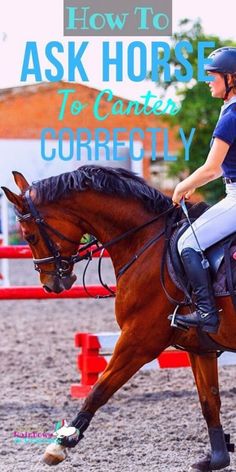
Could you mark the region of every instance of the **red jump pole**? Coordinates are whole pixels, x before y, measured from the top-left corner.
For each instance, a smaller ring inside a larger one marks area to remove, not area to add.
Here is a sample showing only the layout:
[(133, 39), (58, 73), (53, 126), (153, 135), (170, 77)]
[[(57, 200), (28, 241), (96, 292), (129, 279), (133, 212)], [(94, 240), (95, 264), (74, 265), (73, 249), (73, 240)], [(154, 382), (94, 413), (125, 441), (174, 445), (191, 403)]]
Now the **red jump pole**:
[[(19, 259), (17, 258), (24, 259), (32, 259), (32, 254), (31, 250), (28, 246), (20, 245), (10, 245), (8, 246), (0, 246), (0, 260), (1, 258), (12, 259)], [(104, 253), (104, 257), (109, 257), (109, 255), (107, 251), (105, 249)], [(97, 252), (93, 257), (99, 257), (100, 253), (101, 252)], [(92, 246), (91, 249), (92, 250), (96, 248), (96, 246)]]
[[(102, 296), (107, 295), (110, 293), (104, 288), (99, 286), (88, 286), (87, 289), (90, 295), (87, 294), (83, 287), (79, 286), (72, 287), (70, 290), (66, 290), (60, 294), (50, 293), (45, 292), (43, 288), (39, 286), (16, 286), (12, 287), (0, 287), (0, 300), (25, 299), (43, 299), (72, 298), (70, 299), (79, 298), (90, 298), (90, 296), (95, 297), (98, 295)], [(116, 287), (112, 285), (110, 288), (115, 291)]]

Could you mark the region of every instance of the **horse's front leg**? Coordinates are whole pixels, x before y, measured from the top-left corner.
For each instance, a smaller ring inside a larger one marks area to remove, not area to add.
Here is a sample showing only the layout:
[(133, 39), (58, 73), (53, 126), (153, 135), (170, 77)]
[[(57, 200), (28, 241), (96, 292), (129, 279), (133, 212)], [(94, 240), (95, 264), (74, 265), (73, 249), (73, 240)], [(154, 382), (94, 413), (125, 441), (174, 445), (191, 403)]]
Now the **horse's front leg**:
[[(78, 414), (70, 424), (78, 430), (78, 436), (74, 438), (72, 437), (65, 437), (60, 441), (61, 447), (57, 444), (50, 444), (46, 450), (44, 457), (44, 461), (49, 465), (57, 464), (66, 458), (65, 452), (67, 447), (74, 447), (83, 437), (84, 432), (88, 427), (95, 412), (108, 401), (111, 396), (135, 374), (144, 364), (153, 360), (166, 348), (168, 341), (170, 335), (166, 334), (166, 336), (162, 335), (162, 341), (158, 344), (158, 334), (153, 330), (148, 334), (146, 330), (141, 333), (140, 325), (136, 330), (134, 325), (132, 329), (122, 330), (121, 334), (117, 343), (112, 357), (107, 367), (87, 397)], [(147, 335), (150, 341), (147, 344)]]
[(218, 470), (228, 466), (230, 463), (230, 459), (225, 440), (223, 429), (220, 422), (220, 409), (221, 403), (219, 391), (218, 374), (218, 370), (216, 353), (209, 353), (209, 354), (202, 356), (190, 354), (190, 360), (197, 387), (203, 415), (207, 423), (211, 447), (211, 455), (204, 460), (192, 466), (192, 470), (205, 471)]
[[(155, 349), (147, 348), (147, 341), (143, 335), (138, 331), (134, 329), (129, 329), (121, 332), (121, 334), (116, 345), (111, 359), (103, 373), (87, 397), (83, 405), (81, 410), (72, 422), (73, 426), (80, 427), (80, 418), (86, 415), (91, 418), (98, 409), (108, 401), (110, 397), (132, 377), (143, 365), (157, 357), (158, 355), (165, 347), (159, 347), (159, 350), (155, 345)], [(156, 338), (156, 346), (158, 342)]]

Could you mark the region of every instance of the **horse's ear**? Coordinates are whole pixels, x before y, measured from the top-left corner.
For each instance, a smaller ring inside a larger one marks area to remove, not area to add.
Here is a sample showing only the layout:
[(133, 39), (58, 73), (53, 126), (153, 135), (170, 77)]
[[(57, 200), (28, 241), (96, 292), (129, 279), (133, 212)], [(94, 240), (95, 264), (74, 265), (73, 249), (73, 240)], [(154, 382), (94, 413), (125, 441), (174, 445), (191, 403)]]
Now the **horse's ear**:
[(18, 186), (22, 193), (23, 193), (28, 189), (30, 185), (29, 184), (25, 178), (20, 172), (14, 171), (12, 172), (16, 185)]
[(8, 200), (19, 208), (21, 209), (23, 205), (22, 197), (21, 196), (16, 194), (7, 188), (5, 187), (1, 187), (6, 196)]

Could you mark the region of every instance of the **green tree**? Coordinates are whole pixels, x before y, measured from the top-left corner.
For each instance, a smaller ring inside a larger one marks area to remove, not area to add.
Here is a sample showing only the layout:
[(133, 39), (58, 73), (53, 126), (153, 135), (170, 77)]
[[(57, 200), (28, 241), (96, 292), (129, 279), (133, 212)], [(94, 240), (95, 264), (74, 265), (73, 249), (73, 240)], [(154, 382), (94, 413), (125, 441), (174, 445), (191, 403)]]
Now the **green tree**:
[[(220, 108), (223, 103), (221, 100), (212, 98), (207, 84), (200, 82), (194, 79), (188, 84), (178, 82), (173, 75), (169, 83), (157, 84), (162, 87), (163, 95), (169, 87), (175, 88), (176, 95), (179, 99), (181, 103), (181, 111), (175, 116), (166, 115), (165, 119), (170, 127), (177, 125), (182, 127), (188, 137), (192, 128), (196, 128), (195, 134), (191, 146), (189, 161), (184, 161), (184, 150), (179, 153), (178, 159), (175, 163), (170, 163), (169, 170), (170, 175), (180, 176), (187, 171), (191, 173), (202, 164), (205, 160), (209, 150), (212, 133), (218, 118)], [(198, 61), (197, 54), (199, 41), (213, 41), (215, 44), (215, 49), (227, 45), (236, 46), (231, 40), (222, 40), (216, 36), (206, 36), (201, 25), (200, 20), (193, 22), (187, 19), (180, 21), (180, 30), (173, 35), (171, 46), (171, 65), (177, 67), (182, 67), (175, 61), (174, 47), (179, 41), (186, 40), (192, 43), (193, 49), (190, 60), (193, 68), (193, 77), (197, 77), (197, 67)], [(213, 203), (218, 200), (224, 194), (223, 185), (220, 179), (218, 179), (199, 189), (208, 201)], [(206, 55), (213, 50), (206, 51)]]

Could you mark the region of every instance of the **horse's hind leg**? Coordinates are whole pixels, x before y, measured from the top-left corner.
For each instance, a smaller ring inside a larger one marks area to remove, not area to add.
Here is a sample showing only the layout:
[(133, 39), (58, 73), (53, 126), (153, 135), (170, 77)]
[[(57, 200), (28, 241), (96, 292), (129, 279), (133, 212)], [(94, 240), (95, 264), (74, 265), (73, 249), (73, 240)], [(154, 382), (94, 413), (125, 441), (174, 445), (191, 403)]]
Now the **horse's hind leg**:
[(203, 415), (207, 423), (211, 447), (211, 456), (204, 461), (198, 463), (193, 466), (193, 470), (208, 471), (221, 469), (228, 466), (230, 463), (230, 459), (226, 444), (223, 430), (220, 421), (220, 409), (221, 403), (219, 391), (217, 358), (216, 353), (212, 353), (202, 356), (190, 353), (190, 358), (191, 364), (197, 387)]

